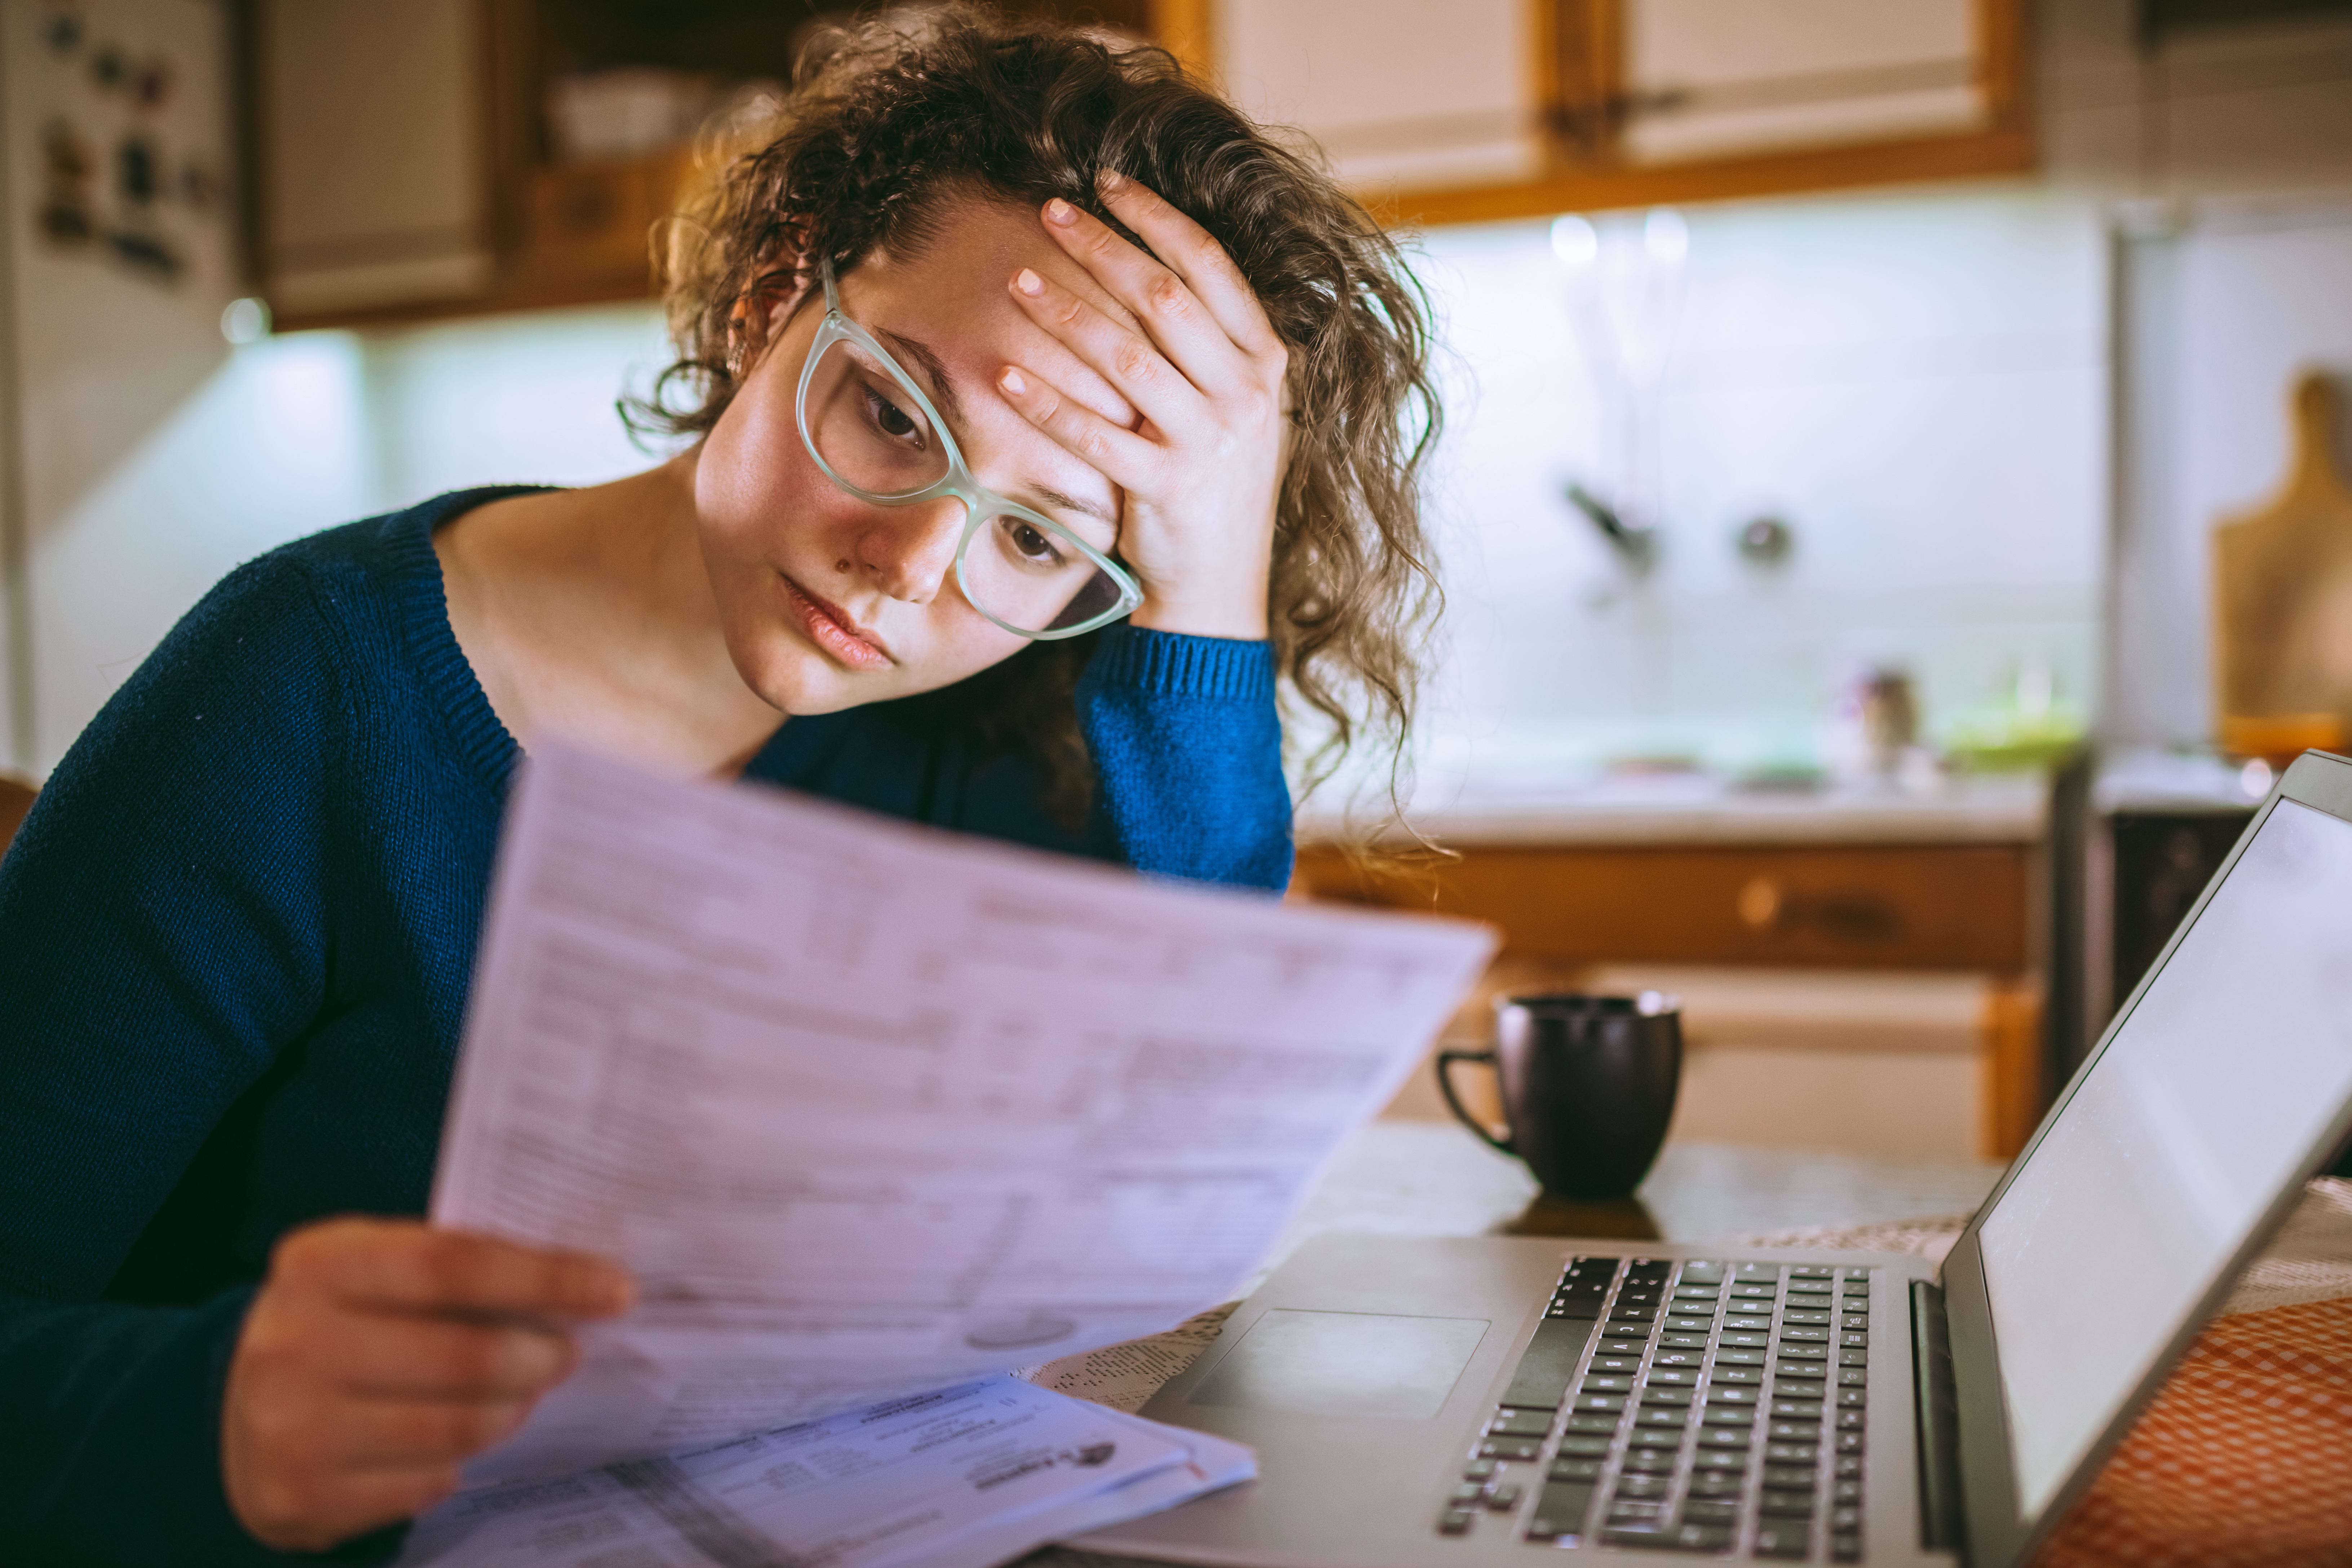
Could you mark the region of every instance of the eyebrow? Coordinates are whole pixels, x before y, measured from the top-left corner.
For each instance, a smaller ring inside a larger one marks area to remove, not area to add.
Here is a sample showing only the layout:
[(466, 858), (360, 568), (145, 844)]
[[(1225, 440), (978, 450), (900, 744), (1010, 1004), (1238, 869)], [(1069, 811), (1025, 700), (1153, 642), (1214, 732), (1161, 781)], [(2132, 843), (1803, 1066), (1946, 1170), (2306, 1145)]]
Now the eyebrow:
[[(906, 355), (922, 373), (943, 412), (954, 424), (969, 424), (956, 383), (940, 355), (926, 343), (879, 326), (872, 331)], [(1028, 490), (1044, 507), (1060, 509), (1095, 519), (1116, 529), (1120, 520), (1101, 503), (1078, 498), (1046, 486), (1032, 484)]]

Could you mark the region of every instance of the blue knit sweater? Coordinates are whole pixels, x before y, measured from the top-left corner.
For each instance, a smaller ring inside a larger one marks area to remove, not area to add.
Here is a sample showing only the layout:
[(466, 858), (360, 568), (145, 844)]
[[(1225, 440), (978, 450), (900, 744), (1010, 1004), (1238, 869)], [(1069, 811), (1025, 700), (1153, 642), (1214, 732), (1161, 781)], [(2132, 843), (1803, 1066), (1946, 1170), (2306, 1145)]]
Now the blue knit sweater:
[[(449, 630), (432, 528), (503, 490), (464, 492), (299, 542), (239, 568), (192, 611), (97, 718), (54, 775), (0, 867), (0, 1562), (168, 1564), (275, 1561), (236, 1524), (223, 1496), (217, 1435), (224, 1374), (253, 1287), (281, 1232), (326, 1215), (424, 1213), (508, 777), (519, 755)], [(1278, 889), (1289, 875), (1288, 820), (1268, 646), (1114, 627), (1097, 643), (1076, 699), (1098, 782), (1084, 835), (1060, 830), (1035, 805), (1037, 773), (1023, 756), (989, 753), (954, 725), (952, 692), (787, 721), (745, 771), (748, 778), (944, 826), (1118, 860), (1157, 873)]]

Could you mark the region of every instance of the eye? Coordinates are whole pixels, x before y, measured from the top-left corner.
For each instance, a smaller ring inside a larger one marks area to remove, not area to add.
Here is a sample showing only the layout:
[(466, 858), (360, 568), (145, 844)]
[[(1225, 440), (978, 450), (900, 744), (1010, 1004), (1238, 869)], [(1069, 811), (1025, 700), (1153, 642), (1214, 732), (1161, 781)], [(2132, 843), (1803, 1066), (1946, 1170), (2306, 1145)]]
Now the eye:
[(892, 440), (921, 446), (924, 429), (919, 419), (877, 388), (867, 385), (864, 391), (866, 417), (875, 429)]
[(1065, 557), (1055, 537), (1029, 521), (1016, 517), (1008, 517), (1002, 520), (1003, 530), (1008, 542), (1019, 559), (1027, 563), (1046, 566), (1058, 566), (1064, 563)]

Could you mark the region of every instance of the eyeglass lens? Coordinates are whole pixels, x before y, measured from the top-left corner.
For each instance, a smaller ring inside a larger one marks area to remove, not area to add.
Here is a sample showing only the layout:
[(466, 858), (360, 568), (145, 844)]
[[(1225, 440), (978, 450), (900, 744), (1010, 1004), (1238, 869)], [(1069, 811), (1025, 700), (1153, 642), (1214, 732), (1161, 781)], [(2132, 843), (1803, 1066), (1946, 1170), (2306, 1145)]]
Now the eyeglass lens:
[[(851, 486), (885, 500), (917, 494), (948, 477), (947, 446), (891, 370), (853, 342), (839, 339), (824, 349), (806, 385), (804, 415), (809, 438), (826, 466)], [(1112, 607), (1119, 600), (1118, 585), (1069, 540), (1025, 517), (1011, 513), (988, 517), (971, 533), (960, 560), (960, 581), (975, 607), (1014, 628), (1039, 633), (1076, 626)], [(1108, 529), (1095, 546), (1107, 551), (1111, 542)]]

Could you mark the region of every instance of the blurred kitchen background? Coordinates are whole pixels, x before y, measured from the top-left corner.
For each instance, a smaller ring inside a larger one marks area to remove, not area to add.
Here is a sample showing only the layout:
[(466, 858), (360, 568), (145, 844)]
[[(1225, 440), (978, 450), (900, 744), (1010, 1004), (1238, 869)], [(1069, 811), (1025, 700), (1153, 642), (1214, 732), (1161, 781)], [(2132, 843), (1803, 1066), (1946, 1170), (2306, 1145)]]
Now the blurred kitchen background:
[[(1346, 777), (1306, 805), (1300, 881), (1313, 895), (1459, 910), (1499, 921), (1510, 944), (1493, 985), (1666, 986), (1685, 997), (1692, 1046), (1677, 1134), (1972, 1159), (2011, 1153), (2154, 955), (2286, 757), (2306, 743), (2342, 747), (2352, 682), (2328, 637), (2263, 639), (2246, 621), (2344, 620), (2215, 583), (2215, 525), (2249, 516), (2311, 553), (2310, 594), (2330, 592), (2333, 527), (2352, 537), (2352, 398), (2334, 395), (2352, 369), (2352, 0), (1101, 0), (1024, 5), (1159, 42), (1214, 76), (1260, 118), (1299, 126), (1407, 240), (1442, 321), (1448, 433), (1431, 479), (1449, 615), (1416, 745), (1411, 819), (1455, 857), (1371, 868), (1322, 847), (1386, 782)], [(179, 615), (234, 563), (298, 535), (472, 482), (602, 480), (647, 463), (613, 409), (666, 363), (646, 234), (691, 168), (694, 132), (785, 79), (820, 10), (803, 0), (0, 0), (0, 668), (7, 760), (36, 782)], [(1396, 1112), (1443, 1114), (1417, 1085)]]

